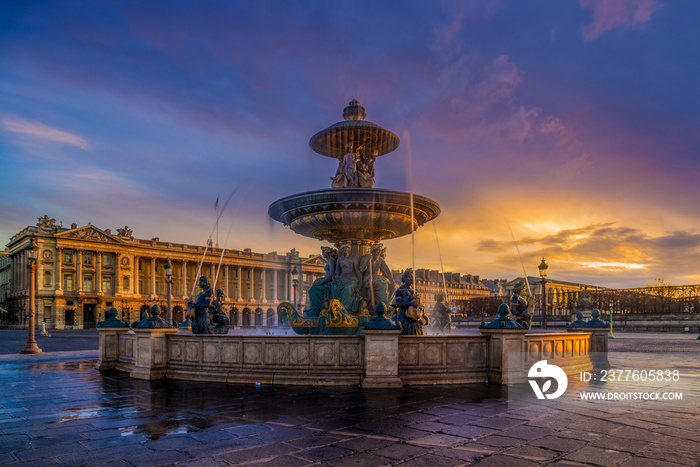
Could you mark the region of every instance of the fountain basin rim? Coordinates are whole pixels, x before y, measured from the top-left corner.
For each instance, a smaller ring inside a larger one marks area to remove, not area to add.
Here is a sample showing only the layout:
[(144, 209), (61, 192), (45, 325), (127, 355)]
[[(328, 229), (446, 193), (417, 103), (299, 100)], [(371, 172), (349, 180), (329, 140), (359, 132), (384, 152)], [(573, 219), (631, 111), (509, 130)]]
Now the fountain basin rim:
[[(370, 204), (375, 205), (381, 203), (389, 205), (404, 205), (409, 206), (411, 193), (393, 190), (372, 188), (332, 188), (328, 189), (317, 190), (295, 194), (277, 200), (268, 207), (268, 215), (275, 220), (288, 224), (290, 219), (285, 219), (291, 211), (302, 209), (316, 209), (320, 212), (324, 210), (320, 205), (333, 203), (350, 205), (357, 204)], [(438, 203), (424, 196), (413, 194), (414, 211), (431, 211), (432, 215), (429, 220), (436, 218), (441, 212)]]

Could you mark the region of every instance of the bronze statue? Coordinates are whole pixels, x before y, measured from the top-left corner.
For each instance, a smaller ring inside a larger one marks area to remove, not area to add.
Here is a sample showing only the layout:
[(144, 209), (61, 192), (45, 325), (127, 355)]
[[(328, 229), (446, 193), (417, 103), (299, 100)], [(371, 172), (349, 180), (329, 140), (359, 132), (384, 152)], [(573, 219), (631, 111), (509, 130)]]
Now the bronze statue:
[(524, 288), (524, 283), (521, 280), (514, 285), (513, 293), (510, 299), (510, 312), (516, 317), (515, 322), (521, 326), (528, 329), (530, 328), (533, 314), (532, 311), (534, 304), (532, 297), (529, 297), (527, 301), (521, 296)]
[(218, 288), (216, 292), (216, 298), (211, 302), (210, 308), (212, 316), (211, 320), (212, 324), (212, 332), (215, 334), (227, 334), (229, 329), (230, 319), (223, 310), (224, 298), (224, 291)]
[(345, 244), (340, 247), (340, 255), (336, 263), (336, 268), (333, 280), (332, 293), (332, 298), (338, 299), (346, 310), (353, 314), (357, 309), (359, 286), (361, 282), (361, 276), (357, 259), (351, 256), (351, 248), (349, 244)]
[[(346, 154), (339, 159), (339, 165), (335, 177), (331, 178), (332, 182), (331, 187), (335, 188), (358, 187), (357, 176), (357, 168), (358, 154), (352, 151), (352, 145), (348, 145)], [(357, 151), (359, 152), (359, 147)]]
[(205, 276), (201, 276), (199, 280), (199, 286), (201, 291), (197, 296), (195, 301), (188, 304), (194, 308), (194, 316), (192, 324), (192, 334), (212, 334), (212, 330), (208, 315), (212, 299), (212, 290)]
[(323, 246), (321, 250), (326, 263), (324, 267), (326, 274), (323, 278), (316, 279), (308, 291), (310, 302), (310, 308), (305, 311), (305, 315), (310, 316), (318, 316), (320, 311), (324, 306), (324, 300), (330, 297), (331, 291), (333, 284), (333, 279), (336, 269), (336, 263), (338, 258), (338, 254), (337, 250), (329, 247)]
[(444, 295), (440, 294), (436, 298), (437, 302), (433, 308), (432, 315), (435, 321), (432, 326), (432, 329), (442, 334), (451, 334), (451, 316), (449, 308), (444, 303)]
[(397, 314), (397, 320), (402, 326), (402, 335), (424, 335), (424, 331), (423, 326), (431, 323), (425, 314), (424, 309), (420, 302), (420, 296), (413, 291), (413, 271), (409, 267), (402, 276), (402, 285), (396, 290), (394, 307), (398, 309)]
[(395, 287), (391, 271), (386, 264), (384, 258), (386, 250), (381, 243), (375, 243), (371, 248), (370, 253), (361, 257), (359, 263), (360, 271), (363, 277), (362, 288), (362, 297), (368, 299), (374, 309), (376, 303), (382, 302), (388, 307), (395, 292)]

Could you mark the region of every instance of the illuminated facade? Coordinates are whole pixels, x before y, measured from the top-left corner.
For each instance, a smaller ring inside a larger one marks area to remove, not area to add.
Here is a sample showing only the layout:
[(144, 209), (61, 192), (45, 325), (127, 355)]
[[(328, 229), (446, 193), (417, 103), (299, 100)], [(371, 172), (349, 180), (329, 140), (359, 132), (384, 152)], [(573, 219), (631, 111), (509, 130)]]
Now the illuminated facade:
[(183, 321), (187, 298), (198, 292), (196, 288), (198, 274), (218, 278), (215, 287), (224, 290), (225, 308), (229, 311), (232, 326), (277, 325), (276, 306), (283, 301), (293, 301), (294, 293), (291, 272), (295, 265), (299, 272), (298, 303), (306, 303), (306, 292), (315, 279), (324, 276), (324, 262), (319, 255), (302, 258), (294, 248), (285, 254), (253, 252), (249, 249), (239, 250), (226, 249), (222, 256), (222, 249), (164, 242), (157, 238), (146, 240), (134, 238), (129, 227), (117, 229), (116, 234), (90, 225), (79, 227), (74, 223), (69, 229), (58, 225), (46, 215), (35, 226), (28, 226), (11, 238), (5, 255), (0, 257), (0, 306), (8, 311), (8, 324), (26, 325), (26, 313), (29, 301), (29, 273), (26, 247), (31, 238), (39, 248), (36, 282), (36, 322), (38, 328), (45, 320), (47, 329), (90, 328), (105, 317), (105, 310), (112, 306), (119, 310), (119, 318), (133, 322), (155, 302), (165, 309), (166, 291), (164, 264), (169, 258), (173, 269), (171, 292), (174, 321)]
[[(421, 296), (422, 305), (428, 310), (432, 309), (436, 302), (437, 295), (446, 295), (446, 304), (451, 307), (455, 306), (459, 309), (463, 307), (463, 302), (472, 298), (481, 297), (488, 297), (490, 293), (489, 289), (480, 281), (480, 277), (475, 275), (463, 275), (458, 273), (446, 272), (443, 279), (443, 274), (436, 270), (420, 269), (416, 269), (415, 274), (416, 290)], [(400, 284), (400, 272), (395, 277), (396, 282)]]

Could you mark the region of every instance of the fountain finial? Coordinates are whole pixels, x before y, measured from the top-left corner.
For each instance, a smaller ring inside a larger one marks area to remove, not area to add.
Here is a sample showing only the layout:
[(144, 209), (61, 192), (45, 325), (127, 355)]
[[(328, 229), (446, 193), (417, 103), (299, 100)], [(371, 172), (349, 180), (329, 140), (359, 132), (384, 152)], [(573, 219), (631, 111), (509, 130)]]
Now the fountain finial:
[(354, 98), (344, 109), (343, 114), (343, 119), (347, 121), (348, 120), (365, 120), (366, 116), (365, 108)]

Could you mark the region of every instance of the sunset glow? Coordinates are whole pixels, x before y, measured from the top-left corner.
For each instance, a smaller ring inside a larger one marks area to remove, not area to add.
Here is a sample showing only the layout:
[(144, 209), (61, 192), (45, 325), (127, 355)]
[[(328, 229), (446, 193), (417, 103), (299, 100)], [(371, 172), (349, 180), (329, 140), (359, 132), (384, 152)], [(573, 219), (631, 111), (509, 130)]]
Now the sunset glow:
[[(484, 0), (469, 2), (390, 2), (125, 2), (121, 3), (5, 2), (0, 17), (0, 185), (0, 238), (3, 242), (45, 213), (65, 225), (90, 223), (102, 229), (130, 226), (138, 238), (204, 245), (215, 221), (214, 201), (238, 189), (220, 224), (229, 248), (285, 252), (295, 247), (304, 255), (318, 254), (322, 243), (295, 235), (266, 216), (270, 202), (293, 193), (328, 188), (338, 162), (311, 152), (307, 142), (314, 133), (340, 120), (343, 107), (354, 97), (366, 107), (368, 119), (402, 137), (398, 150), (376, 160), (376, 188), (414, 191), (440, 203), (442, 215), (416, 232), (416, 266), (440, 270), (438, 242), (445, 270), (509, 280), (524, 273), (535, 276), (541, 256), (547, 258), (550, 278), (614, 287), (641, 287), (660, 276), (675, 284), (699, 283), (700, 245), (700, 83), (698, 2), (592, 0), (529, 2)], [(403, 269), (412, 265), (410, 238), (385, 241), (390, 266)], [(412, 167), (408, 167), (408, 137), (409, 133)]]

